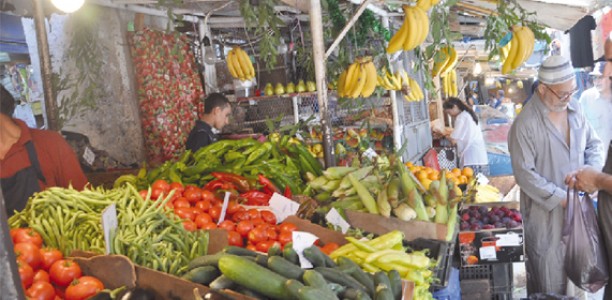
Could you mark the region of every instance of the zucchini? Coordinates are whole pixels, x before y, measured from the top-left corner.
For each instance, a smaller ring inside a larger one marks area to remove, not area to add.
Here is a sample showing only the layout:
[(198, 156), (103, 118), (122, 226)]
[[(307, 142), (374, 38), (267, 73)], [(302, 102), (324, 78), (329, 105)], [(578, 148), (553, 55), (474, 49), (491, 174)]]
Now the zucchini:
[(327, 286), (328, 282), (325, 279), (321, 274), (314, 270), (306, 270), (303, 275), (303, 281), (306, 285), (318, 288), (322, 288), (327, 289), (331, 292), (331, 289)]
[(291, 295), (293, 299), (299, 299), (299, 289), (305, 286), (300, 282), (298, 280), (292, 279), (290, 279), (285, 282), (285, 287), (288, 291), (290, 295)]
[(313, 265), (315, 267), (326, 267), (325, 262), (324, 255), (320, 250), (318, 247), (314, 245), (305, 249), (304, 249), (303, 253), (304, 257), (310, 261)]
[(301, 280), (303, 275), (305, 271), (298, 266), (279, 256), (270, 256), (267, 263), (269, 269), (287, 278), (292, 279)]
[(391, 289), (394, 296), (394, 299), (401, 299), (402, 293), (402, 286), (401, 277), (398, 271), (396, 270), (392, 270), (387, 273), (389, 278), (391, 286)]
[(268, 250), (268, 257), (277, 256), (281, 256), (282, 254), (282, 250), (279, 243), (274, 243)]
[(376, 290), (378, 290), (378, 286), (383, 285), (391, 289), (391, 284), (389, 279), (386, 273), (382, 271), (379, 271), (374, 274), (374, 282), (376, 286)]
[(323, 289), (310, 286), (305, 286), (301, 288), (300, 287), (299, 291), (299, 300), (340, 300), (335, 294), (330, 291)]
[(224, 253), (229, 254), (241, 256), (250, 256), (254, 257), (258, 254), (257, 253), (253, 251), (248, 249), (235, 246), (226, 246), (223, 250)]
[(283, 253), (283, 257), (290, 262), (294, 264), (299, 265), (299, 258), (297, 252), (293, 249), (291, 241), (284, 246)]
[(320, 267), (314, 269), (321, 274), (328, 281), (342, 285), (346, 286), (346, 287), (358, 289), (367, 292), (367, 289), (360, 283), (352, 277), (336, 269)]
[(225, 255), (225, 254), (220, 252), (212, 255), (206, 255), (198, 257), (189, 262), (188, 266), (188, 270), (190, 270), (199, 267), (207, 266), (211, 266), (218, 267), (218, 262), (221, 257)]
[(217, 290), (230, 289), (234, 288), (236, 285), (234, 281), (233, 281), (229, 278), (227, 276), (221, 275), (211, 282), (209, 287), (213, 290)]
[(373, 299), (380, 300), (393, 300), (396, 298), (394, 298), (392, 290), (387, 286), (383, 284), (379, 284), (376, 288), (375, 298)]
[(224, 275), (236, 283), (263, 295), (275, 299), (288, 299), (291, 297), (289, 293), (285, 288), (285, 283), (288, 279), (270, 270), (239, 256), (230, 255), (226, 255), (219, 260), (219, 268)]
[(209, 285), (212, 281), (220, 276), (220, 271), (216, 267), (212, 266), (205, 266), (201, 267), (197, 267), (188, 271), (188, 272), (181, 277), (184, 279), (193, 282), (205, 285)]
[(257, 254), (255, 257), (255, 262), (259, 265), (263, 267), (268, 268), (268, 257), (265, 255)]

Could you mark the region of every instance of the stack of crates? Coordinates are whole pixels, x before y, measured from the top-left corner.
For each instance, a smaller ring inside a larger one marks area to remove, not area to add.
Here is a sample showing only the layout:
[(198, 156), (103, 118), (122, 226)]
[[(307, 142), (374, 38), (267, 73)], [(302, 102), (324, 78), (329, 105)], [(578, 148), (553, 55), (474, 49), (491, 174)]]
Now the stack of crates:
[(497, 264), (487, 264), (464, 267), (460, 268), (459, 279), (460, 277), (462, 299), (466, 300), (473, 299), (512, 300), (513, 279), (512, 263), (499, 263)]

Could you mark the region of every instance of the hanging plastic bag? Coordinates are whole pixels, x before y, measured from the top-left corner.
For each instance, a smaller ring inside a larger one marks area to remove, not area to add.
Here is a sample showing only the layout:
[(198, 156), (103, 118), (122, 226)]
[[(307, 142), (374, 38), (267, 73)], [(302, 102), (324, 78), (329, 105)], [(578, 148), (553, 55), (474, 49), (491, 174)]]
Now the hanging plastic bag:
[(440, 168), (438, 160), (438, 155), (437, 151), (433, 148), (432, 148), (424, 155), (423, 160), (423, 164), (427, 167), (429, 167), (435, 170), (440, 171)]
[(564, 266), (568, 277), (576, 286), (589, 292), (595, 292), (607, 284), (609, 278), (605, 249), (597, 221), (596, 213), (591, 199), (586, 193), (581, 202), (578, 191), (574, 191), (572, 200), (568, 189), (568, 199), (566, 210), (566, 214), (562, 234), (566, 250)]

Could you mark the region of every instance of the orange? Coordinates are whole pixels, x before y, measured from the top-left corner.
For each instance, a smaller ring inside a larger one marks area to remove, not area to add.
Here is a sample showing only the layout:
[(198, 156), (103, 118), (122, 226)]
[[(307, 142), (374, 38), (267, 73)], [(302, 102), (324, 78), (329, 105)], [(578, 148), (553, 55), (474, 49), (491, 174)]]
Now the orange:
[(413, 163), (411, 162), (407, 162), (405, 165), (410, 168), (411, 167), (413, 167)]
[(437, 174), (433, 172), (429, 174), (427, 178), (430, 180), (438, 180), (439, 178), (439, 174)]
[(479, 258), (473, 255), (470, 255), (466, 260), (466, 261), (468, 265), (477, 264), (479, 260), (477, 259)]
[(464, 167), (462, 171), (462, 175), (466, 176), (468, 178), (472, 178), (474, 176), (474, 172), (472, 168), (468, 167)]
[(428, 174), (424, 171), (418, 171), (416, 174), (417, 179), (422, 182), (424, 180), (428, 179)]
[(452, 172), (455, 176), (459, 176), (462, 175), (461, 170), (457, 168), (453, 168), (455, 169), (452, 169), (451, 174)]
[(409, 168), (410, 172), (414, 174), (415, 173), (419, 170), (415, 167), (413, 166), (412, 166), (410, 167)]
[(464, 175), (460, 175), (459, 178), (459, 184), (467, 184), (468, 182), (468, 177)]
[(420, 182), (426, 190), (429, 190), (429, 188), (432, 182), (432, 180), (430, 180), (427, 178), (420, 180)]

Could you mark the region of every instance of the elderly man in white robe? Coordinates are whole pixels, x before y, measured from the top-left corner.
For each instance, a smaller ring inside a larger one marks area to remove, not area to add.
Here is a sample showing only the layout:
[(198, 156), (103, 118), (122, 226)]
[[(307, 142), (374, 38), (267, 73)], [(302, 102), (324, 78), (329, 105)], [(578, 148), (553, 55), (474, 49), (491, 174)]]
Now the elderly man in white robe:
[(565, 250), (561, 241), (567, 195), (567, 188), (564, 181), (567, 174), (575, 171), (588, 164), (600, 170), (603, 164), (603, 149), (602, 144), (582, 112), (580, 106), (574, 96), (577, 90), (573, 68), (568, 60), (560, 56), (551, 56), (544, 61), (538, 72), (539, 85), (532, 99), (523, 109), (513, 124), (508, 137), (508, 141), (514, 175), (517, 182), (521, 189), (521, 210), (524, 219), (527, 283), (528, 294), (543, 293), (583, 297), (584, 293), (578, 290), (569, 280), (564, 269)]

